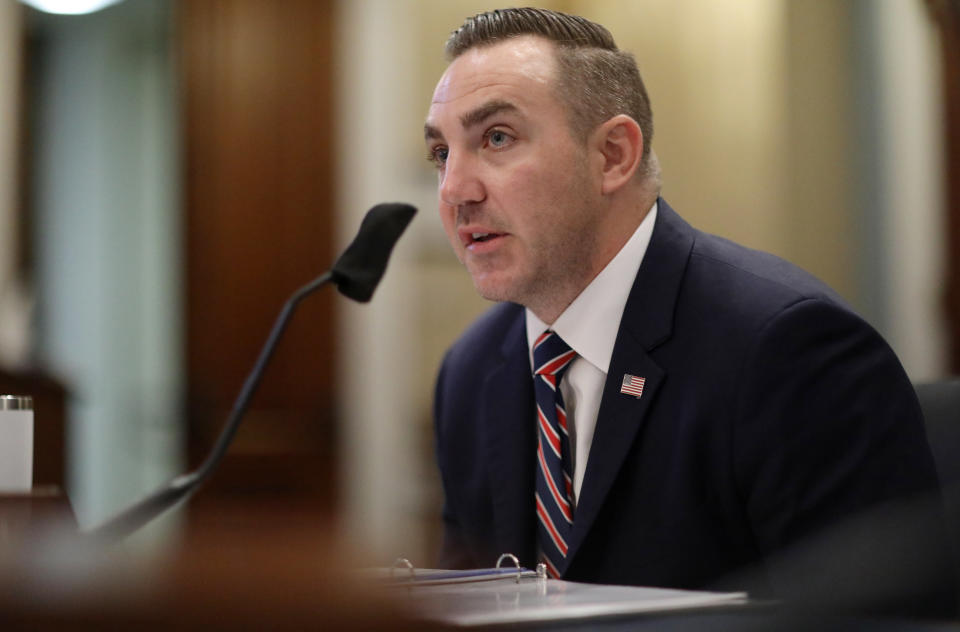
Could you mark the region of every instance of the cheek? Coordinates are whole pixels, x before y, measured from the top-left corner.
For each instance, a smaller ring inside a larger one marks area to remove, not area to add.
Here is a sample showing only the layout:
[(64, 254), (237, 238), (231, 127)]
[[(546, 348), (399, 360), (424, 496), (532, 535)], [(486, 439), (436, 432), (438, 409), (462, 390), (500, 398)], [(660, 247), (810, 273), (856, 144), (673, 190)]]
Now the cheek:
[(545, 197), (552, 196), (552, 189), (553, 185), (550, 181), (552, 175), (549, 169), (545, 169), (542, 161), (534, 159), (515, 163), (505, 170), (498, 174), (498, 177), (489, 179), (488, 190), (497, 191), (500, 197), (509, 198), (515, 207), (519, 203), (542, 202)]
[(518, 211), (512, 220), (537, 224), (550, 221), (553, 214), (557, 212), (557, 206), (567, 201), (569, 178), (561, 175), (569, 172), (557, 169), (545, 159), (519, 165), (511, 169), (509, 178), (502, 181), (499, 188), (501, 194), (510, 198), (511, 203), (507, 206)]

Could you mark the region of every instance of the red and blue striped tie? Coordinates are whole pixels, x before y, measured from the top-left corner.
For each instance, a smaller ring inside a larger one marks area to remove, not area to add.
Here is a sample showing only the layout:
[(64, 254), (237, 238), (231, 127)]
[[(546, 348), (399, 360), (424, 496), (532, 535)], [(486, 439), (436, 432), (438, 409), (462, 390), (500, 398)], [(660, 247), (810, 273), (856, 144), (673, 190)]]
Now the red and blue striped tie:
[(551, 575), (559, 578), (567, 552), (573, 520), (572, 483), (572, 461), (565, 408), (559, 386), (563, 374), (577, 354), (553, 331), (547, 330), (536, 340), (533, 351), (535, 392), (537, 407), (538, 440), (537, 459), (538, 463), (535, 500), (538, 519), (538, 539), (542, 559)]

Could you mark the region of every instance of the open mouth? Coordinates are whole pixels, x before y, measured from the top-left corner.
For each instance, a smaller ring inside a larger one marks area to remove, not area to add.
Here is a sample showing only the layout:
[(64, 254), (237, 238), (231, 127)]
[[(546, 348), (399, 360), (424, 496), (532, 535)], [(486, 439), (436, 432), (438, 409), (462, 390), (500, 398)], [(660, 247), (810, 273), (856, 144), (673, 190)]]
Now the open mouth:
[(497, 232), (482, 230), (472, 230), (469, 228), (461, 228), (458, 232), (463, 246), (472, 250), (494, 241), (506, 235), (506, 233)]
[(482, 232), (472, 232), (468, 234), (468, 239), (465, 246), (472, 251), (477, 252), (481, 251), (486, 252), (488, 247), (492, 248), (494, 244), (491, 243), (504, 236), (504, 233)]

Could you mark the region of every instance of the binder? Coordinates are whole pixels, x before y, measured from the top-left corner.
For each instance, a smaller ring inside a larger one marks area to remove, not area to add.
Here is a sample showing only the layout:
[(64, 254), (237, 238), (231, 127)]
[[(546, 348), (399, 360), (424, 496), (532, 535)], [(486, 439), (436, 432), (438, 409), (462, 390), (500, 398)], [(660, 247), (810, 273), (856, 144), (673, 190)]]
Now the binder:
[[(589, 584), (547, 578), (545, 568), (534, 571), (520, 567), (514, 556), (505, 553), (494, 568), (457, 571), (438, 569), (417, 569), (405, 559), (398, 560), (393, 569), (379, 569), (377, 573), (384, 584), (392, 589), (405, 589), (401, 599), (412, 618), (464, 627), (519, 623), (571, 621), (603, 617), (701, 608), (736, 607), (747, 603), (747, 594), (743, 592), (716, 592), (644, 587)], [(501, 563), (506, 558), (516, 562), (513, 567), (503, 567)]]
[[(545, 569), (538, 568), (537, 572), (521, 567), (518, 560), (514, 555), (507, 553), (500, 556), (495, 567), (488, 568), (461, 570), (435, 569), (416, 569), (407, 558), (397, 558), (392, 568), (368, 569), (360, 573), (364, 578), (395, 586), (421, 586), (458, 583), (468, 583), (501, 579), (507, 577), (513, 577), (518, 583), (520, 579), (538, 577), (537, 573), (545, 574)], [(513, 566), (502, 566), (505, 561), (513, 562)]]

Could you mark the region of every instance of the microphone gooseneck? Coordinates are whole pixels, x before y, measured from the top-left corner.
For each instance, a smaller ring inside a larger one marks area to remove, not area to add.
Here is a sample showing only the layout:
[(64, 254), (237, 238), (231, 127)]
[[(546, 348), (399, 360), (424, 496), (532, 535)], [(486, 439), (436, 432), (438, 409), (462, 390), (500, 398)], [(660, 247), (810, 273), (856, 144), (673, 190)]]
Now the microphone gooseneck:
[(299, 289), (288, 299), (276, 320), (255, 364), (244, 383), (221, 433), (207, 458), (195, 471), (179, 476), (99, 525), (80, 534), (99, 543), (108, 544), (125, 538), (174, 505), (189, 498), (213, 472), (225, 454), (238, 428), (258, 384), (294, 311), (302, 300), (330, 282), (335, 283), (342, 294), (358, 302), (368, 302), (385, 271), (392, 249), (417, 211), (412, 205), (399, 203), (378, 204), (368, 211), (361, 224), (358, 234), (329, 271)]

